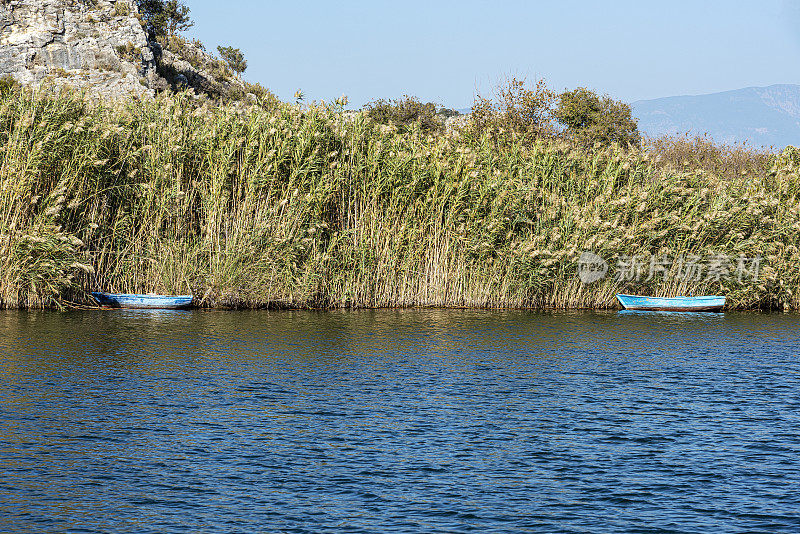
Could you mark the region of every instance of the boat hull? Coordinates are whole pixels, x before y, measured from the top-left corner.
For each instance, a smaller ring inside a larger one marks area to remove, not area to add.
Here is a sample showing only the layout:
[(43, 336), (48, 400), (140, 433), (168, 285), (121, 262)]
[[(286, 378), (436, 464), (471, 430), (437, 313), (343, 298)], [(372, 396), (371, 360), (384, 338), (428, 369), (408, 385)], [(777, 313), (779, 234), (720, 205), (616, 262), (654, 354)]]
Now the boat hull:
[(683, 296), (666, 298), (667, 297), (652, 297), (632, 295), (623, 295), (621, 294), (616, 297), (625, 310), (648, 311), (695, 312), (719, 312), (723, 310), (725, 303), (725, 296), (713, 296), (687, 297)]
[(144, 309), (185, 309), (191, 307), (193, 299), (192, 295), (181, 295), (177, 296), (163, 295), (116, 294), (107, 293), (93, 292), (92, 295), (102, 307), (113, 308)]

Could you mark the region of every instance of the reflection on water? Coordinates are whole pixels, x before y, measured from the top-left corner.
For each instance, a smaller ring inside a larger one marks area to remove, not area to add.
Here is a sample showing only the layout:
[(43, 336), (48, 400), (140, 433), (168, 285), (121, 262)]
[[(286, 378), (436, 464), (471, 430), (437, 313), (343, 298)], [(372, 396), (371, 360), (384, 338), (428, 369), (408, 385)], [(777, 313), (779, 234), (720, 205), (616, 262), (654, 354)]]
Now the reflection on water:
[(634, 313), (534, 313), (510, 311), (168, 312), (118, 311), (65, 313), (3, 312), (0, 321), (0, 532), (194, 532), (198, 531), (277, 532), (634, 532), (796, 532), (800, 530), (800, 398), (798, 394), (798, 315)]

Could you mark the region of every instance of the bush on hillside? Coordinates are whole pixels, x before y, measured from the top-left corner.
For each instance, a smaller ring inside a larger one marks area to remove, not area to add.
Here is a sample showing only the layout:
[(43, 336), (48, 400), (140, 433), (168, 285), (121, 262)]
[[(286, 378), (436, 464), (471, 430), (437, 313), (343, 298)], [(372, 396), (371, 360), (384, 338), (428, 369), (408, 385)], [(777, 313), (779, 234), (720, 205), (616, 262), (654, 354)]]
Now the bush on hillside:
[(194, 24), (190, 17), (190, 8), (180, 0), (137, 0), (137, 6), (139, 10), (143, 21), (143, 25), (152, 38), (161, 38), (171, 36), (188, 29)]
[(243, 53), (238, 48), (218, 46), (217, 49), (221, 57), (232, 71), (239, 75), (243, 74), (246, 70), (248, 65)]

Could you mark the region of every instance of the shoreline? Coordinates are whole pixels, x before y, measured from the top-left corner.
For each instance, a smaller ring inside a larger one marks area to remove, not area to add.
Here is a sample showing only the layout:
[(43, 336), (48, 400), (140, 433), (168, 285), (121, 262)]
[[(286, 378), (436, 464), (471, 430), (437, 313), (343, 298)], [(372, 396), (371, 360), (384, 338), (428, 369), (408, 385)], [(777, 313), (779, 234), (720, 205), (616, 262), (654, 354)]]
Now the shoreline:
[(60, 306), (38, 307), (0, 307), (0, 311), (57, 311), (62, 312), (79, 311), (198, 311), (219, 312), (252, 311), (311, 311), (315, 312), (358, 311), (454, 310), (475, 311), (516, 311), (539, 312), (618, 312), (623, 311), (635, 313), (706, 314), (733, 312), (762, 313), (796, 313), (800, 311), (795, 309), (727, 307), (717, 312), (668, 311), (656, 310), (628, 310), (618, 305), (591, 307), (547, 307), (505, 306), (501, 305), (491, 306), (457, 306), (435, 305), (379, 306), (349, 306), (321, 307), (268, 303), (258, 306), (211, 306), (193, 305), (181, 309), (158, 308), (138, 308), (99, 306), (64, 301)]
[[(363, 115), (347, 116), (334, 107), (282, 105), (253, 108), (246, 116), (229, 107), (200, 105), (185, 95), (162, 95), (156, 101), (90, 105), (78, 95), (11, 92), (0, 97), (0, 188), (9, 193), (0, 196), (0, 306), (8, 308), (58, 308), (88, 292), (112, 288), (123, 293), (194, 294), (203, 306), (218, 308), (403, 308), (614, 309), (616, 292), (655, 295), (726, 295), (730, 310), (800, 309), (800, 151), (789, 149), (778, 155), (734, 150), (675, 140), (643, 149), (617, 146), (584, 147), (558, 138), (514, 139), (471, 130), (469, 124), (440, 133), (378, 125)], [(606, 269), (629, 270), (626, 276), (582, 283), (585, 257)], [(761, 261), (736, 277), (733, 270), (743, 259)]]

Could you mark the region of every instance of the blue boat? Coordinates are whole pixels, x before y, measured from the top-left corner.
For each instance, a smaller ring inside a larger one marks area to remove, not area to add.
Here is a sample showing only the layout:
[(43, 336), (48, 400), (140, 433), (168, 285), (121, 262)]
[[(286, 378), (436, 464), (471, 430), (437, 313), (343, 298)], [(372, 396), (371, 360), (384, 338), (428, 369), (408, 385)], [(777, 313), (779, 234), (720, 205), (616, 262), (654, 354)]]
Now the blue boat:
[(725, 296), (702, 296), (696, 297), (680, 296), (667, 298), (665, 297), (654, 297), (618, 294), (616, 296), (623, 308), (627, 310), (660, 311), (695, 312), (717, 312), (722, 311), (726, 300)]
[(92, 295), (102, 307), (119, 308), (154, 309), (183, 309), (191, 307), (193, 299), (193, 295), (181, 295), (177, 296), (163, 295), (118, 294), (105, 293), (101, 292), (93, 292)]

